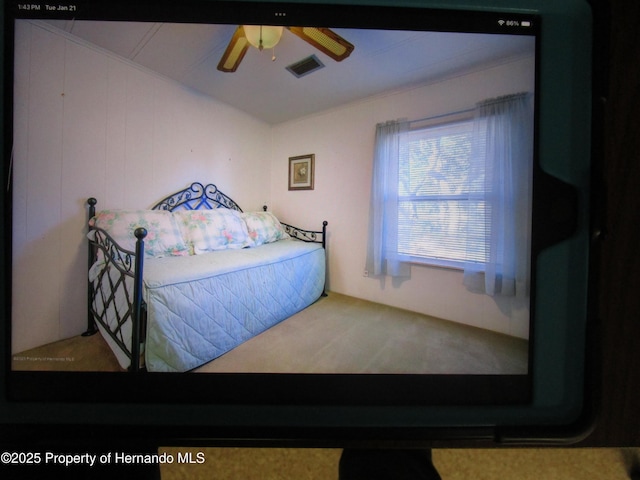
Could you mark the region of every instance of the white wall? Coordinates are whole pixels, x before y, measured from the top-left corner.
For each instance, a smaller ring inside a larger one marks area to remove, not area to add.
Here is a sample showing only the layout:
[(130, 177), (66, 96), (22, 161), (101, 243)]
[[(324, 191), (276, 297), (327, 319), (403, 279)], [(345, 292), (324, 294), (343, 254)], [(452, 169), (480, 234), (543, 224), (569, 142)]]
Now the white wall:
[(76, 40), (44, 25), (24, 21), (17, 24), (16, 80), (13, 185), (14, 190), (12, 336), (14, 352), (77, 335), (86, 329), (86, 199), (92, 195), (98, 199), (98, 208), (147, 208), (166, 195), (195, 181), (213, 182), (246, 209), (257, 210), (269, 199), (269, 161), (265, 154), (271, 147), (270, 127), (236, 110), (186, 89), (180, 85)]
[[(412, 265), (411, 279), (396, 286), (390, 279), (383, 280), (364, 277), (373, 150), (376, 123), (399, 118), (418, 119), (470, 108), (483, 99), (523, 91), (533, 91), (533, 59), (529, 58), (407, 91), (371, 99), (275, 127), (272, 166), (272, 208), (284, 221), (310, 229), (318, 229), (323, 219), (328, 221), (329, 288), (333, 291), (433, 315), (450, 320), (525, 338), (528, 334), (528, 310), (503, 299), (498, 302), (488, 296), (469, 293), (462, 285), (461, 271)], [(315, 189), (311, 191), (287, 191), (288, 157), (315, 153)]]

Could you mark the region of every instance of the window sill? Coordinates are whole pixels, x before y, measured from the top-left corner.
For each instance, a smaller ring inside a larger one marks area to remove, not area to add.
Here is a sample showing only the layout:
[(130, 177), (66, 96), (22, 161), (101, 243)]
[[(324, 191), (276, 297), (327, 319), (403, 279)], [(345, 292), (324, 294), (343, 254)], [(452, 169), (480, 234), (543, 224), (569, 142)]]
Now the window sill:
[[(452, 270), (464, 272), (465, 268), (465, 262), (451, 260), (410, 256), (403, 256), (398, 257), (400, 261), (419, 266)], [(478, 271), (484, 272), (484, 267), (479, 266)]]

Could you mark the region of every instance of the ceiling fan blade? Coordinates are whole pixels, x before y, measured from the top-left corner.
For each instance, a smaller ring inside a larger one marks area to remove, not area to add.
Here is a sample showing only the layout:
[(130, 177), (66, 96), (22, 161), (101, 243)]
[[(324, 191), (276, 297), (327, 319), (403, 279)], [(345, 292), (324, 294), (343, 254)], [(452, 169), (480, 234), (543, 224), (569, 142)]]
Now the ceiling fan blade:
[(286, 27), (293, 33), (335, 60), (342, 61), (350, 55), (354, 48), (352, 44), (328, 28), (314, 27)]
[(235, 72), (243, 58), (250, 45), (245, 35), (243, 27), (239, 26), (234, 33), (234, 34), (220, 60), (217, 69), (224, 72)]

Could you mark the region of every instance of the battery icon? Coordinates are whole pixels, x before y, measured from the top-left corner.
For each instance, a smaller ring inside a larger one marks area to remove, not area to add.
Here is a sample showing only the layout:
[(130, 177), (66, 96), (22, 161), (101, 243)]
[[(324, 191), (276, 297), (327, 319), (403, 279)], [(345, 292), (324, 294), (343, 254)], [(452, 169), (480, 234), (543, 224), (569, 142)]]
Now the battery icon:
[(531, 25), (531, 21), (529, 21), (523, 20), (523, 22), (522, 20), (520, 24), (521, 26), (522, 27), (530, 27)]

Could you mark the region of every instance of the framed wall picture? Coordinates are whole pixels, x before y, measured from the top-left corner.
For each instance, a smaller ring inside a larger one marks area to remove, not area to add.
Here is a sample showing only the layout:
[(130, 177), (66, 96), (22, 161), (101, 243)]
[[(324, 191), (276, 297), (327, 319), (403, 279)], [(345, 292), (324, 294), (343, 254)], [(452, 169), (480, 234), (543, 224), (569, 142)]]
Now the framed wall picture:
[(289, 158), (289, 190), (314, 190), (314, 164), (315, 154), (309, 154), (307, 155), (297, 156)]

